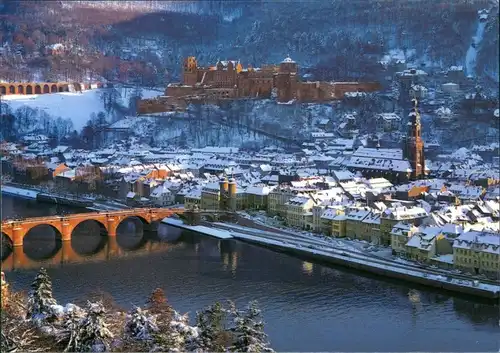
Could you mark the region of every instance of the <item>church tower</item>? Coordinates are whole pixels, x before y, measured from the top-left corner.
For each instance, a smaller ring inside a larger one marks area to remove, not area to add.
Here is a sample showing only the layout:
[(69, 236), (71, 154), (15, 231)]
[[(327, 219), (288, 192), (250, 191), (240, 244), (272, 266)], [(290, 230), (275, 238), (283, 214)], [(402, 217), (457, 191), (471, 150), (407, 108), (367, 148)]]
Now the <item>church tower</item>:
[(417, 108), (418, 103), (416, 97), (412, 101), (414, 106), (409, 114), (408, 130), (405, 142), (404, 150), (405, 156), (403, 157), (409, 161), (412, 169), (411, 178), (414, 179), (421, 179), (425, 177), (424, 143), (421, 136), (421, 124), (420, 115)]

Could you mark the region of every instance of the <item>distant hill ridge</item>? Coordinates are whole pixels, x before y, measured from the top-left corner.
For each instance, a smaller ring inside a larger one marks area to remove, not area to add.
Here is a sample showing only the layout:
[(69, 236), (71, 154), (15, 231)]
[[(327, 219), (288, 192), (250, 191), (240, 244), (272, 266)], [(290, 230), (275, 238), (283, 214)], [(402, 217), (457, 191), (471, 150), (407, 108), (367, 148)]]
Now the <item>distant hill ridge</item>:
[[(182, 58), (193, 54), (202, 62), (213, 63), (220, 59), (241, 59), (245, 64), (258, 65), (278, 62), (289, 53), (303, 67), (319, 66), (325, 69), (320, 79), (356, 79), (369, 74), (371, 65), (392, 49), (411, 49), (416, 55), (410, 60), (440, 66), (463, 65), (477, 25), (478, 18), (477, 11), (488, 7), (491, 12), (477, 56), (477, 74), (498, 79), (498, 1), (429, 0), (388, 2), (383, 0), (284, 2), (276, 1), (113, 1), (5, 2), (0, 10), (2, 41), (11, 55), (0, 70), (0, 78), (14, 71), (19, 75), (29, 74), (55, 75), (70, 74), (72, 79), (86, 79), (90, 74), (130, 82), (145, 80), (152, 84), (162, 84), (178, 78)], [(45, 46), (60, 42), (71, 48), (62, 58), (48, 58), (43, 54)]]

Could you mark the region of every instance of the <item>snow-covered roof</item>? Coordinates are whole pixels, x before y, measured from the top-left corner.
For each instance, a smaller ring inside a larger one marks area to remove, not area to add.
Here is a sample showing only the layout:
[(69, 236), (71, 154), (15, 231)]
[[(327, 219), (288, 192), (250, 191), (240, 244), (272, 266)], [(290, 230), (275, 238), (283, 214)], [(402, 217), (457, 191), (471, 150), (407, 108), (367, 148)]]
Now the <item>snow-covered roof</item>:
[(333, 173), (334, 176), (339, 182), (344, 181), (351, 181), (355, 179), (355, 174), (347, 170), (334, 170)]
[(398, 220), (402, 220), (422, 218), (429, 216), (427, 212), (423, 207), (407, 207), (401, 206), (403, 207), (398, 207), (390, 208), (386, 209), (383, 213), (383, 217)]
[(295, 61), (294, 61), (289, 57), (291, 56), (287, 56), (282, 62), (283, 63), (295, 63)]
[(262, 196), (268, 195), (272, 189), (267, 186), (250, 186), (244, 191), (248, 194)]
[(429, 251), (434, 242), (436, 237), (440, 232), (440, 227), (429, 226), (421, 229), (411, 237), (408, 241), (406, 245), (408, 247), (412, 247), (417, 248), (421, 250)]
[(457, 237), (453, 245), (454, 248), (459, 248), (491, 253), (498, 255), (500, 255), (500, 234), (498, 233), (471, 230), (463, 233)]
[(401, 121), (401, 117), (395, 113), (381, 113), (376, 115), (376, 119), (382, 119), (388, 121), (392, 120)]

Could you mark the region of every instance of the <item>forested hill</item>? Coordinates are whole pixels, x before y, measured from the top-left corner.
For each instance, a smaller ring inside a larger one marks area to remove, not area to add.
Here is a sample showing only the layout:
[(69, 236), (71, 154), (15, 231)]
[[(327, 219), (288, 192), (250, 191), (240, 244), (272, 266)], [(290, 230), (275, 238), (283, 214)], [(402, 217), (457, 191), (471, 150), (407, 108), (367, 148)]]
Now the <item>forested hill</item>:
[[(181, 58), (188, 55), (195, 55), (205, 64), (228, 58), (240, 59), (245, 64), (258, 65), (277, 62), (289, 54), (304, 67), (323, 66), (323, 79), (342, 79), (365, 77), (368, 68), (392, 50), (398, 49), (407, 54), (406, 60), (421, 65), (445, 68), (454, 65), (465, 65), (465, 59), (478, 25), (478, 10), (486, 9), (490, 10), (483, 38), (477, 49), (477, 76), (498, 80), (498, 1), (444, 0), (387, 1), (383, 0), (283, 1), (205, 1), (106, 1), (97, 3), (89, 1), (33, 1), (27, 2), (3, 1), (1, 8), (1, 35), (3, 64), (0, 69), (0, 78), (13, 79), (14, 73), (22, 78), (30, 75), (84, 77), (92, 75), (123, 81), (139, 81), (150, 84), (162, 84), (178, 76)], [(47, 54), (47, 46), (61, 42), (67, 49), (57, 56)]]

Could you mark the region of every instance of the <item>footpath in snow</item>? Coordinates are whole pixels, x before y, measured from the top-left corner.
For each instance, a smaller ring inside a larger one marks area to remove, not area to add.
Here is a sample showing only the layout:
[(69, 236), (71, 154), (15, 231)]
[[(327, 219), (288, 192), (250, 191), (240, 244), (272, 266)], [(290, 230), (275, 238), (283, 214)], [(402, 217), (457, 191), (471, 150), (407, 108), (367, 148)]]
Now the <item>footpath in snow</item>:
[(176, 227), (196, 232), (214, 237), (221, 239), (232, 239), (233, 237), (230, 232), (222, 229), (218, 229), (204, 226), (193, 226), (184, 224), (183, 220), (172, 218), (166, 218), (162, 220), (162, 223), (170, 225)]
[(37, 199), (38, 191), (30, 190), (11, 186), (3, 185), (1, 185), (1, 190), (2, 194), (3, 194), (29, 199)]

